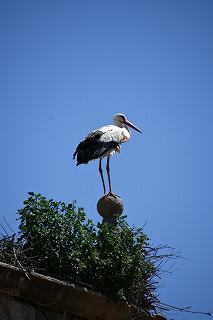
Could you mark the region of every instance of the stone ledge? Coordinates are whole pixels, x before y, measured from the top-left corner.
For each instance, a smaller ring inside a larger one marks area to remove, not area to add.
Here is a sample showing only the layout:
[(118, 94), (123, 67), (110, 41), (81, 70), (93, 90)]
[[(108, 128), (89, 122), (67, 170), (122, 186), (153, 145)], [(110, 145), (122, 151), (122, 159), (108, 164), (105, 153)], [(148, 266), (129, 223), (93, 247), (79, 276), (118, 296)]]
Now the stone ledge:
[[(94, 320), (126, 320), (136, 316), (136, 310), (132, 307), (128, 307), (122, 303), (111, 303), (106, 297), (101, 294), (93, 292), (85, 288), (81, 288), (56, 279), (32, 272), (29, 276), (30, 281), (20, 269), (0, 262), (0, 292), (3, 296), (7, 295), (20, 301), (25, 301), (32, 304), (46, 308), (50, 312), (58, 312), (63, 314), (62, 318), (56, 316), (50, 319), (71, 319)], [(166, 318), (159, 316), (152, 317), (144, 315), (137, 315), (137, 320), (162, 320)], [(3, 301), (0, 306), (3, 304)]]

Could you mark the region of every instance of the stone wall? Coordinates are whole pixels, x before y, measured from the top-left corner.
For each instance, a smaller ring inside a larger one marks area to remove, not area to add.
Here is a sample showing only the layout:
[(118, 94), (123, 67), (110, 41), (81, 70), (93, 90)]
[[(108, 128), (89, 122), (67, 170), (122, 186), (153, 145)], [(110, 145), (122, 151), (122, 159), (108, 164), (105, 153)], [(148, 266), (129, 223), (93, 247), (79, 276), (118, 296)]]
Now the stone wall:
[(136, 318), (139, 320), (161, 320), (166, 319), (160, 316), (150, 317), (143, 314), (138, 314), (136, 309), (121, 303), (113, 303), (107, 300), (105, 296), (88, 290), (86, 288), (82, 288), (48, 277), (35, 273), (29, 274), (29, 278), (25, 275), (23, 271), (19, 269), (0, 262), (0, 320), (128, 320)]

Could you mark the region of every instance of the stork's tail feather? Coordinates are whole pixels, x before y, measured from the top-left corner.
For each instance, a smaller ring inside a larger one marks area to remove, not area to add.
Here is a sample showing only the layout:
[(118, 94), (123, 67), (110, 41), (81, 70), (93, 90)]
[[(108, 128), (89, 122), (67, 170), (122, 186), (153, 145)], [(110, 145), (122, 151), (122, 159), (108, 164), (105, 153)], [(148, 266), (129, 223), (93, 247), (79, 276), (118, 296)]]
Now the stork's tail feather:
[(81, 164), (87, 164), (89, 161), (94, 160), (100, 158), (105, 155), (109, 151), (114, 149), (120, 145), (116, 142), (115, 141), (105, 142), (101, 142), (94, 139), (85, 139), (84, 141), (80, 142), (76, 149), (75, 153), (73, 155), (73, 159), (77, 156), (77, 166)]
[[(77, 154), (77, 150), (76, 150), (73, 155), (73, 158), (74, 160)], [(77, 162), (76, 166), (77, 166), (81, 163)]]

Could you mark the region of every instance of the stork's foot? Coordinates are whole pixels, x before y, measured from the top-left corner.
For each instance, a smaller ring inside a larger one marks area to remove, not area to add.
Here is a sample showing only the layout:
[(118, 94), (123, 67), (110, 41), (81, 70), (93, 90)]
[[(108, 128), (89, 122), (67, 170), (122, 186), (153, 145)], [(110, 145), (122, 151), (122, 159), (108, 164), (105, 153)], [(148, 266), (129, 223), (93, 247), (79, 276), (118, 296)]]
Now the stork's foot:
[(111, 196), (114, 197), (116, 199), (118, 196), (115, 194), (111, 192), (108, 192), (108, 193), (103, 196), (106, 197)]

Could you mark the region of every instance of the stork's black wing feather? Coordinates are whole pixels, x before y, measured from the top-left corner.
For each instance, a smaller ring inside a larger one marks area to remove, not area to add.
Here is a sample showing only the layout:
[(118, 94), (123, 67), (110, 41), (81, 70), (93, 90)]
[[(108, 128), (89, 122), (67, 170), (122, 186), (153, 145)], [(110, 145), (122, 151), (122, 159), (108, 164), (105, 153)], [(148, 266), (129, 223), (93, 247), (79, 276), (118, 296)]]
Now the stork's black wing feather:
[(101, 134), (95, 134), (97, 135), (90, 136), (86, 138), (86, 139), (79, 143), (74, 154), (73, 155), (73, 159), (77, 156), (77, 165), (83, 164), (84, 163), (85, 164), (92, 160), (99, 159), (97, 158), (101, 157), (109, 151), (119, 146), (118, 142), (112, 141), (106, 142), (102, 142), (98, 140), (100, 138)]

